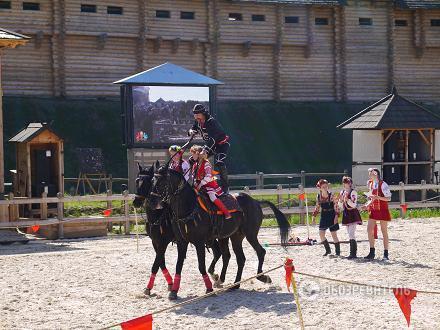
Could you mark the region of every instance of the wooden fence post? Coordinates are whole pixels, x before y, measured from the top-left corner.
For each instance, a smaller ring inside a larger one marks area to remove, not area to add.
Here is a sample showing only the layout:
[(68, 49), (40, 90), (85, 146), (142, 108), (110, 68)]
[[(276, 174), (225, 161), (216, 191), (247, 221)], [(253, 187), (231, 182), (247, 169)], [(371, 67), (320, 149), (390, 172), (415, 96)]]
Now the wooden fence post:
[(421, 180), (421, 187), (422, 185), (421, 194), (421, 200), (422, 202), (426, 202), (427, 196), (427, 190), (422, 188), (426, 185), (426, 181), (425, 180)]
[(40, 219), (43, 220), (47, 219), (48, 215), (48, 206), (46, 201), (45, 200), (47, 197), (47, 193), (45, 190), (42, 194), (42, 201), (40, 204)]
[(277, 205), (278, 203), (277, 207), (279, 208), (283, 201), (282, 194), (282, 185), (278, 184), (276, 190), (277, 188)]
[[(299, 201), (300, 215), (300, 224), (304, 224), (305, 222), (305, 210), (304, 199), (303, 201), (300, 197)], [(303, 185), (299, 185), (300, 195), (304, 193), (304, 187)], [(301, 173), (302, 174), (303, 170)]]
[(256, 173), (258, 174), (257, 183), (257, 189), (264, 189), (264, 174), (265, 173), (261, 172)]
[[(112, 232), (113, 228), (113, 224), (112, 222), (108, 222), (107, 229), (108, 231)], [(107, 209), (112, 209), (112, 202), (113, 201), (109, 200), (107, 202)], [(110, 189), (108, 190), (107, 191), (107, 196), (110, 197), (112, 196), (112, 190)]]
[[(400, 189), (399, 192), (399, 199), (400, 205), (404, 205), (405, 203), (405, 192), (404, 188), (405, 184), (403, 182), (399, 182)], [(401, 218), (404, 218), (405, 214), (405, 213), (401, 206), (400, 210), (400, 214)]]
[(64, 205), (62, 201), (63, 197), (64, 197), (62, 193), (58, 191), (57, 196), (57, 197), (59, 200), (57, 204), (57, 217), (60, 223), (59, 222), (58, 229), (58, 238), (60, 239), (64, 238), (64, 227), (62, 222), (63, 220), (63, 215)]
[(302, 170), (301, 173), (301, 185), (304, 189), (306, 186), (306, 172)]
[(109, 174), (109, 180), (108, 189), (112, 194), (113, 189), (112, 191), (113, 183), (113, 179), (112, 174)]
[(128, 197), (128, 190), (124, 190), (123, 192), (124, 200), (124, 207), (125, 225), (125, 234), (128, 235), (130, 234), (130, 216), (129, 211), (130, 207)]

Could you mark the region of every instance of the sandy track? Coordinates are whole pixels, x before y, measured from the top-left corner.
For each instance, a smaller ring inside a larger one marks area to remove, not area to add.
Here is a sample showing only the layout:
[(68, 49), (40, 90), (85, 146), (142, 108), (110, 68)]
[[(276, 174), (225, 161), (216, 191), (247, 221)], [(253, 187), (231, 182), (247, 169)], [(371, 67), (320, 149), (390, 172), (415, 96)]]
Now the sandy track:
[[(26, 245), (14, 245), (0, 248), (0, 329), (68, 329), (98, 328), (117, 322), (134, 318), (173, 304), (168, 301), (165, 280), (158, 274), (153, 296), (147, 299), (141, 295), (147, 282), (153, 260), (152, 247), (149, 238), (142, 236), (140, 240), (140, 253), (136, 252), (136, 239), (129, 237), (60, 241), (34, 241)], [(380, 285), (440, 291), (439, 219), (393, 221), (390, 227), (390, 262), (366, 262), (335, 258), (322, 257), (323, 246), (289, 247), (287, 251), (277, 247), (270, 247), (266, 256), (265, 270), (281, 264), (286, 255), (291, 256), (298, 271)], [(293, 295), (287, 292), (283, 277), (284, 270), (280, 269), (270, 274), (274, 284), (269, 285), (254, 281), (242, 285), (242, 289), (207, 299), (155, 317), (155, 329), (185, 328), (233, 329), (290, 329), (299, 327)], [(406, 329), (406, 324), (394, 296), (390, 293), (303, 277), (298, 277), (305, 323), (307, 329)], [(420, 294), (413, 303), (412, 327), (419, 329), (440, 329), (440, 296), (429, 296)], [(197, 268), (195, 249), (190, 247), (183, 272), (180, 296), (181, 301), (204, 293), (204, 285)], [(257, 259), (253, 249), (245, 242), (246, 264), (243, 277), (253, 276), (256, 271)], [(278, 238), (276, 229), (265, 229), (260, 232), (260, 242), (274, 242)], [(173, 245), (167, 253), (168, 267), (173, 274), (176, 249)], [(231, 282), (235, 276), (236, 264), (232, 257), (226, 283)], [(359, 253), (364, 256), (368, 251), (368, 242), (359, 243)], [(366, 226), (362, 226), (358, 232), (358, 239), (366, 240)], [(304, 238), (305, 227), (297, 227), (294, 234)], [(344, 228), (340, 232), (340, 239), (348, 239)], [(382, 241), (377, 244), (378, 255), (382, 254)], [(344, 244), (341, 252), (348, 255), (348, 245)], [(313, 228), (313, 236), (317, 237), (317, 229)]]

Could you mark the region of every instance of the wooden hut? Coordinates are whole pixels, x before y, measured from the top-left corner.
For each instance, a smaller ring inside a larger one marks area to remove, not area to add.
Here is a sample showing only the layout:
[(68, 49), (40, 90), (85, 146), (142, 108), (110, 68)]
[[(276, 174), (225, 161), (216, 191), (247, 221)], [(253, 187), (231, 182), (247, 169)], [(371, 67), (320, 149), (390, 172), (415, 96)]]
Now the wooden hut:
[(368, 177), (367, 168), (372, 167), (378, 167), (383, 174), (384, 180), (391, 184), (406, 183), (419, 183), (423, 180), (427, 183), (432, 183), (434, 179), (434, 173), (440, 169), (440, 117), (410, 100), (398, 94), (394, 87), (393, 92), (337, 126), (341, 129), (353, 129), (353, 162), (352, 173), (355, 184), (365, 184)]
[[(119, 89), (110, 83), (117, 79), (169, 61), (225, 82), (218, 90), (219, 100), (355, 101), (375, 101), (396, 85), (406, 95), (414, 100), (440, 102), (440, 0), (434, 0), (224, 0), (132, 0), (95, 1), (86, 4), (78, 0), (57, 1), (37, 0), (31, 4), (17, 1), (1, 1), (0, 19), (5, 28), (18, 29), (34, 37), (25, 47), (5, 56), (4, 79), (5, 95), (95, 97), (118, 97)], [(28, 22), (24, 28), (22, 21)]]
[[(9, 140), (9, 142), (16, 144), (16, 176), (14, 179), (14, 195), (22, 197), (41, 197), (44, 192), (49, 197), (55, 197), (58, 192), (64, 193), (64, 152), (63, 141), (48, 125), (41, 123), (31, 123)], [(39, 214), (40, 210), (31, 208), (27, 211), (32, 215)], [(56, 215), (56, 208), (48, 212)]]

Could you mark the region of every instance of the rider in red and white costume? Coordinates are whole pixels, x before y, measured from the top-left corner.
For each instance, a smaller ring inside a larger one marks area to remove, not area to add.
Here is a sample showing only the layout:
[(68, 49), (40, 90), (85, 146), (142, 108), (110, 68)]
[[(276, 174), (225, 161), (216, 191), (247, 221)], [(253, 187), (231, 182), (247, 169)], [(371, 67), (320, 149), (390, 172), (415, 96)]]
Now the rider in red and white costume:
[(183, 174), (186, 180), (189, 181), (190, 171), (190, 166), (189, 162), (184, 159), (183, 158), (183, 153), (180, 146), (174, 145), (173, 145), (168, 148), (169, 153), (172, 158), (170, 164), (169, 163), (169, 168)]
[(232, 217), (228, 210), (223, 203), (218, 197), (224, 193), (221, 188), (216, 181), (215, 177), (212, 174), (212, 166), (207, 159), (207, 154), (203, 152), (203, 147), (197, 145), (193, 145), (190, 150), (192, 158), (195, 162), (192, 167), (192, 176), (194, 179), (194, 184), (195, 188), (199, 191), (205, 191), (208, 195), (210, 199), (225, 216), (226, 219), (230, 219)]

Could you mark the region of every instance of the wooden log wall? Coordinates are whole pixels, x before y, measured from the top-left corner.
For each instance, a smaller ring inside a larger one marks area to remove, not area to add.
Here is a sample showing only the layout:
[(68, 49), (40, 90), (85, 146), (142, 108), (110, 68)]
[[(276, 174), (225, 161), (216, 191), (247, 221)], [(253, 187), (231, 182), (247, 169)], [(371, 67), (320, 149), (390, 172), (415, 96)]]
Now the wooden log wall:
[[(396, 10), (394, 15), (396, 20), (407, 21), (407, 26), (396, 26), (394, 34), (395, 36), (395, 58), (394, 65), (396, 86), (399, 88), (399, 93), (413, 99), (435, 101), (439, 102), (440, 80), (440, 43), (436, 44), (437, 39), (440, 35), (440, 27), (431, 27), (430, 20), (436, 17), (440, 17), (440, 10), (424, 11), (417, 13), (409, 11)], [(419, 18), (424, 16), (423, 21)], [(423, 22), (423, 27), (419, 25)]]
[[(115, 1), (94, 0), (86, 3), (96, 5), (96, 13), (81, 12), (82, 0), (38, 0), (40, 11), (23, 11), (21, 2), (11, 1), (12, 9), (0, 9), (1, 27), (30, 35), (32, 39), (28, 44), (12, 51), (5, 51), (3, 74), (4, 95), (88, 97), (117, 97), (120, 91), (112, 82), (126, 76), (168, 61), (214, 77), (226, 83), (218, 89), (219, 99), (252, 99), (306, 101), (367, 101), (376, 100), (385, 95), (395, 85), (403, 95), (422, 101), (440, 102), (440, 27), (431, 26), (431, 19), (440, 19), (440, 10), (401, 10), (394, 7), (389, 0), (348, 0), (345, 7), (234, 2), (227, 0), (159, 0)], [(108, 5), (123, 7), (123, 15), (107, 14)], [(170, 11), (170, 18), (156, 18), (156, 10)], [(181, 19), (181, 12), (194, 12), (194, 19)], [(359, 25), (359, 18), (372, 18), (372, 25)], [(229, 20), (229, 13), (242, 14), (242, 20)], [(252, 21), (252, 15), (264, 15), (264, 21)], [(407, 26), (396, 26), (395, 20), (406, 20)], [(318, 25), (316, 19), (327, 19), (328, 25)], [(285, 17), (297, 17), (296, 22), (285, 22)]]

